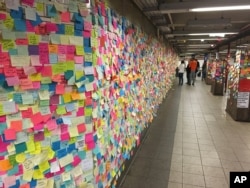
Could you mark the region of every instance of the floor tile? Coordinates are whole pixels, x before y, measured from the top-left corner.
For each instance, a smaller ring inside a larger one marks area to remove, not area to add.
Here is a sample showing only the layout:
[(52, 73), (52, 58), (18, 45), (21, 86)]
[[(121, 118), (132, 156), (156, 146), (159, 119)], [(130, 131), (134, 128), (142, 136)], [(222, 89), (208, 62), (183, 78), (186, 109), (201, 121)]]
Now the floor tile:
[(183, 164), (188, 164), (201, 165), (201, 158), (199, 157), (187, 156), (183, 156)]
[(198, 186), (205, 186), (204, 176), (194, 174), (184, 173), (183, 174), (183, 184), (186, 184)]
[(205, 180), (206, 186), (208, 188), (228, 188), (228, 184), (225, 178), (224, 177), (222, 178), (215, 177), (205, 176)]
[(223, 169), (223, 168), (214, 167), (208, 166), (203, 166), (204, 175), (206, 176), (215, 177), (223, 177), (224, 179), (225, 175)]
[(168, 188), (183, 188), (181, 183), (171, 182), (168, 183)]
[(203, 170), (201, 165), (186, 164), (183, 164), (183, 172), (186, 173), (194, 174), (203, 175)]
[(182, 172), (172, 171), (170, 171), (169, 181), (172, 182), (182, 183), (182, 179), (183, 175)]
[(191, 149), (183, 148), (183, 155), (189, 156), (200, 157), (200, 151), (195, 149)]
[(221, 167), (221, 164), (220, 159), (211, 158), (203, 157), (201, 158), (202, 164), (202, 165), (206, 166), (217, 167)]

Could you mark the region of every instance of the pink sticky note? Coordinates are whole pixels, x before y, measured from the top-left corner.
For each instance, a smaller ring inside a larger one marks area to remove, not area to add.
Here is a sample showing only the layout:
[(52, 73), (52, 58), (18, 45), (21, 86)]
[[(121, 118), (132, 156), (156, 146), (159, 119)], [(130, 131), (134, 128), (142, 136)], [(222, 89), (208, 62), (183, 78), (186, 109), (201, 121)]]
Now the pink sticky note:
[(0, 116), (0, 123), (5, 122), (6, 122), (6, 116)]
[(73, 54), (66, 54), (66, 57), (67, 61), (74, 61), (74, 59), (75, 55)]
[(34, 27), (29, 20), (26, 20), (26, 26), (27, 32), (35, 32), (35, 28)]
[(43, 119), (43, 118), (40, 112), (37, 113), (32, 116), (34, 117), (31, 117), (31, 121), (32, 121), (34, 125), (38, 125), (36, 124), (42, 123)]
[(46, 25), (46, 31), (49, 32), (54, 32), (58, 31), (57, 25), (56, 24), (47, 22)]
[(56, 94), (64, 94), (65, 92), (65, 85), (63, 84), (59, 84), (57, 85), (56, 86)]
[(57, 125), (56, 120), (52, 119), (54, 120), (51, 120), (46, 123), (47, 125), (47, 127), (49, 131), (52, 130), (56, 129), (57, 127)]
[(8, 176), (3, 179), (3, 180), (5, 187), (10, 187), (16, 184), (16, 176)]
[(10, 129), (5, 129), (4, 131), (5, 139), (8, 140), (15, 140), (16, 138), (16, 131), (14, 129), (8, 128)]
[(42, 76), (45, 77), (50, 77), (52, 74), (52, 67), (50, 66), (44, 66), (41, 72)]
[(87, 145), (87, 149), (90, 150), (94, 149), (95, 147), (95, 142), (89, 142), (85, 145)]
[(91, 36), (91, 32), (89, 31), (83, 31), (83, 34), (84, 38), (90, 38)]
[(39, 52), (41, 56), (41, 54), (45, 54), (49, 53), (49, 50), (48, 43), (39, 43), (38, 47), (39, 45)]
[(80, 107), (77, 112), (77, 116), (83, 116), (84, 114), (84, 108), (82, 107)]
[(67, 45), (67, 54), (75, 54), (75, 46), (73, 45)]
[(27, 5), (31, 7), (33, 7), (34, 3), (34, 0), (22, 0), (22, 4)]
[(67, 46), (65, 45), (58, 45), (58, 54), (67, 54)]
[(85, 124), (79, 124), (81, 125), (77, 125), (78, 133), (84, 133), (86, 131), (86, 127)]
[(65, 12), (61, 13), (61, 21), (64, 22), (70, 22), (70, 12)]
[(0, 13), (0, 20), (5, 20), (6, 18), (6, 14), (2, 13)]
[(38, 81), (34, 82), (32, 82), (33, 86), (33, 89), (40, 89), (41, 87), (41, 83)]
[(74, 160), (72, 164), (74, 167), (81, 163), (81, 161), (80, 157), (76, 156), (75, 155)]
[(25, 74), (28, 75), (35, 74), (36, 73), (36, 69), (33, 67), (23, 67), (24, 71)]
[(85, 142), (87, 145), (87, 143), (95, 141), (94, 140), (93, 133), (89, 133), (85, 134)]
[(28, 45), (28, 39), (16, 39), (15, 41), (16, 45)]
[(60, 130), (61, 134), (68, 133), (68, 125), (64, 124), (60, 126)]
[(18, 77), (16, 76), (14, 77), (6, 77), (6, 79), (8, 86), (15, 86), (19, 85), (20, 82)]
[[(52, 95), (50, 98), (50, 104), (53, 105), (58, 105), (59, 103), (59, 95)], [(52, 107), (52, 106), (51, 105), (51, 107)]]
[(84, 31), (91, 31), (92, 29), (92, 23), (87, 21), (84, 21)]
[(67, 60), (66, 55), (67, 54), (58, 54), (58, 62), (65, 62)]
[(83, 61), (83, 56), (76, 56), (74, 57), (75, 63), (80, 64), (82, 64), (84, 60)]
[(70, 139), (70, 137), (69, 133), (63, 133), (65, 134), (61, 134), (61, 139), (62, 141), (66, 141)]
[(40, 56), (38, 55), (32, 55), (30, 56), (31, 60), (31, 65), (34, 66), (38, 66), (42, 65), (40, 62)]
[(37, 141), (35, 142), (39, 141), (43, 141), (45, 137), (44, 134), (44, 132), (39, 132), (35, 134), (34, 137), (34, 141)]

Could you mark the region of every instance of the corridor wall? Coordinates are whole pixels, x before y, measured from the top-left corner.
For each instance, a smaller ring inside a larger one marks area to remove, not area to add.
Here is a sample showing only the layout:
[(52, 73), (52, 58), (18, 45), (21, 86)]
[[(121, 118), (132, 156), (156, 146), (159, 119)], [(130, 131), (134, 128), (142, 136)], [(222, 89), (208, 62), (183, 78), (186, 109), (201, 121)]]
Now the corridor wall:
[(1, 32), (0, 55), (0, 180), (0, 187), (22, 188), (35, 187), (115, 187), (115, 182), (124, 168), (123, 163), (132, 156), (131, 150), (140, 144), (141, 133), (150, 123), (157, 108), (172, 85), (177, 57), (175, 53), (155, 38), (146, 34), (140, 27), (135, 26), (128, 20), (106, 6), (104, 1), (70, 0), (7, 0), (0, 3), (0, 28)]

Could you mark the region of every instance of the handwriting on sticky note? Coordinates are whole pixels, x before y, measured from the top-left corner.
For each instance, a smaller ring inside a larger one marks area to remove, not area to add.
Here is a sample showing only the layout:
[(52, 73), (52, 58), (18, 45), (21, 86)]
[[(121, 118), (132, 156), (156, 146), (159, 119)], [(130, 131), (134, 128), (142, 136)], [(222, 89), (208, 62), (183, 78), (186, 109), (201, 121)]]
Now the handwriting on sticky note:
[(70, 42), (71, 45), (82, 46), (83, 46), (83, 37), (74, 36), (70, 36), (69, 38)]
[(68, 154), (68, 155), (64, 157), (59, 159), (59, 163), (61, 167), (64, 167), (69, 164), (73, 162), (74, 158), (73, 160), (73, 155), (72, 154)]
[(30, 57), (28, 56), (23, 56), (18, 55), (14, 56), (11, 56), (11, 63), (13, 67), (22, 67), (29, 66), (30, 64)]
[(25, 93), (27, 94), (22, 94), (22, 98), (23, 104), (29, 105), (34, 103), (34, 99), (32, 94)]
[(36, 21), (36, 10), (37, 9), (28, 7), (26, 8), (25, 9), (25, 18), (28, 20)]

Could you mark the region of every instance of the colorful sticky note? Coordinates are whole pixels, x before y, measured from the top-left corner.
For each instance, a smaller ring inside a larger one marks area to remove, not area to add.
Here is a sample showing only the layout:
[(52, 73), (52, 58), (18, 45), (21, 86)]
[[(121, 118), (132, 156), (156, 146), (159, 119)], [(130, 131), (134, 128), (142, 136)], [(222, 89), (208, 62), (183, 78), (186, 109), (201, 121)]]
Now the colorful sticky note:
[(10, 124), (10, 129), (12, 129), (16, 131), (14, 132), (18, 132), (22, 131), (22, 120), (14, 120), (16, 121), (11, 121)]
[(61, 15), (61, 21), (63, 22), (67, 22), (65, 23), (70, 22), (70, 12), (62, 12)]
[(16, 138), (16, 133), (15, 129), (10, 128), (5, 130), (4, 131), (4, 135), (6, 140), (15, 140)]

